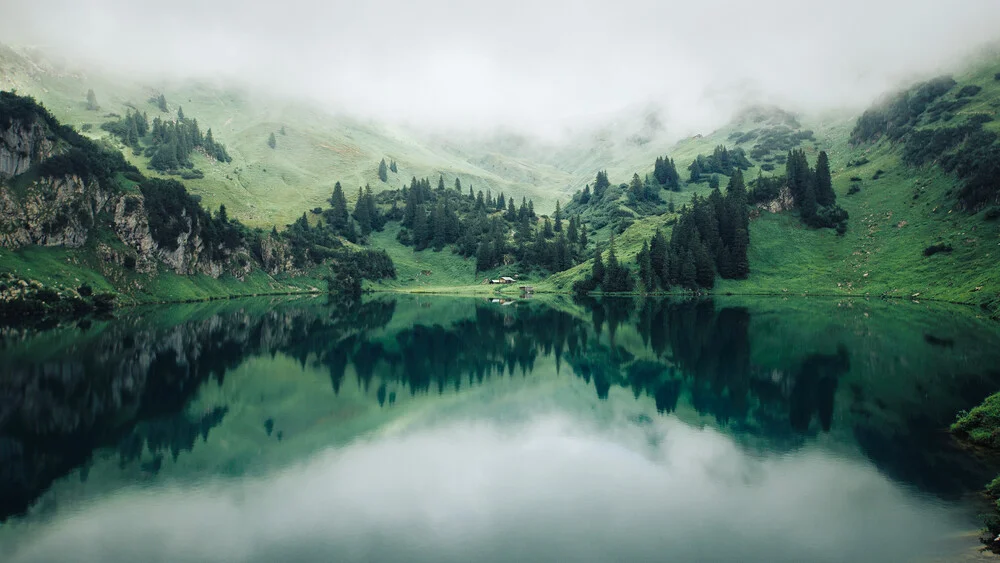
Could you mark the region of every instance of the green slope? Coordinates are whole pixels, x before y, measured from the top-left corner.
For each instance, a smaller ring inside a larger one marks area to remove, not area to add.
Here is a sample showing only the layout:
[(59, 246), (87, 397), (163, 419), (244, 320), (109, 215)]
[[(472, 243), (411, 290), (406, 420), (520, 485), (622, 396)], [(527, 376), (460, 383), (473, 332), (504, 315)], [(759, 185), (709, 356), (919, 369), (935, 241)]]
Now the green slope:
[[(987, 219), (985, 212), (971, 213), (962, 210), (956, 199), (959, 180), (936, 165), (912, 167), (902, 163), (902, 145), (883, 141), (873, 145), (851, 146), (848, 141), (856, 116), (804, 121), (803, 126), (815, 131), (815, 140), (801, 144), (812, 162), (820, 149), (829, 152), (837, 200), (850, 214), (849, 231), (840, 238), (831, 229), (817, 230), (802, 226), (794, 212), (774, 214), (763, 209), (751, 223), (750, 278), (745, 281), (719, 280), (715, 293), (818, 294), (887, 296), (946, 300), (995, 306), (1000, 296), (1000, 221)], [(1000, 82), (993, 77), (1000, 71), (1000, 63), (994, 61), (955, 77), (958, 83), (948, 96), (971, 84), (983, 87), (963, 112), (986, 112), (995, 116), (1000, 105)], [(691, 155), (708, 153), (717, 143), (731, 146), (730, 133), (745, 129), (746, 124), (737, 122), (709, 135), (684, 141), (665, 153), (675, 157), (679, 168), (690, 161)], [(652, 217), (640, 220), (617, 238), (618, 255), (632, 261), (643, 241), (669, 217)], [(541, 288), (561, 291), (590, 270), (590, 261), (553, 277)], [(951, 244), (955, 251), (925, 257), (922, 250), (935, 243)], [(708, 194), (707, 186), (687, 186), (676, 196), (678, 205), (695, 193)], [(861, 191), (849, 196), (853, 176), (861, 178)], [(984, 125), (987, 130), (1000, 131), (1000, 123), (994, 121)], [(744, 175), (749, 181), (758, 173), (753, 168)], [(859, 167), (850, 164), (863, 158), (869, 161)], [(783, 174), (783, 167), (778, 164), (772, 174)], [(752, 142), (738, 145), (749, 150)]]
[[(212, 128), (215, 139), (227, 145), (234, 162), (225, 165), (197, 155), (193, 164), (205, 173), (205, 179), (186, 181), (192, 192), (202, 196), (206, 207), (215, 208), (224, 203), (232, 216), (252, 226), (284, 225), (326, 200), (339, 180), (352, 198), (358, 186), (370, 183), (374, 189), (399, 188), (413, 176), (435, 178), (442, 173), (450, 186), (458, 176), (466, 187), (533, 198), (545, 207), (554, 206), (555, 199), (575, 184), (570, 175), (553, 167), (495, 154), (466, 155), (426, 141), (409, 131), (334, 115), (310, 103), (281, 100), (249, 91), (196, 82), (147, 83), (102, 72), (63, 68), (38, 52), (0, 45), (0, 88), (35, 97), (62, 122), (80, 129), (89, 124), (89, 134), (96, 138), (109, 136), (99, 125), (112, 119), (108, 113), (124, 114), (129, 106), (163, 118), (173, 117), (179, 105), (187, 116), (197, 118), (203, 130)], [(390, 173), (386, 184), (377, 179), (377, 167), (382, 158), (396, 160), (399, 173)], [(168, 101), (169, 113), (162, 113), (147, 99), (162, 92)], [(86, 110), (87, 89), (94, 89), (101, 110)], [(145, 159), (131, 157), (132, 162), (150, 177), (157, 174), (145, 168)], [(266, 141), (272, 131), (277, 135), (276, 149), (269, 148)], [(563, 192), (549, 190), (553, 186), (562, 186)], [(277, 133), (283, 126), (286, 134)]]

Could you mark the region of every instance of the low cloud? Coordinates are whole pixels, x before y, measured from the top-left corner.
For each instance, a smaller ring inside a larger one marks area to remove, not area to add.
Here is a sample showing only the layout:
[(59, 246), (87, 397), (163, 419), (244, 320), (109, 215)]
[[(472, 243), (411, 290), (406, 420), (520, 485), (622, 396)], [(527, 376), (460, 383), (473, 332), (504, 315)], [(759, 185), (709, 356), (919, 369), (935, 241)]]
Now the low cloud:
[(933, 0), (849, 0), (816, 4), (790, 0), (691, 2), (573, 1), (481, 3), (439, 0), (362, 2), (289, 0), (278, 3), (247, 0), (152, 2), (132, 0), (38, 0), (5, 7), (0, 29), (4, 41), (27, 44), (145, 78), (221, 76), (280, 94), (307, 98), (351, 114), (414, 125), (486, 130), (500, 125), (528, 132), (585, 124), (650, 104), (660, 106), (674, 128), (692, 129), (716, 121), (746, 102), (773, 102), (804, 111), (862, 105), (899, 82), (950, 67), (1000, 36), (1000, 4), (992, 0), (968, 0), (957, 5)]

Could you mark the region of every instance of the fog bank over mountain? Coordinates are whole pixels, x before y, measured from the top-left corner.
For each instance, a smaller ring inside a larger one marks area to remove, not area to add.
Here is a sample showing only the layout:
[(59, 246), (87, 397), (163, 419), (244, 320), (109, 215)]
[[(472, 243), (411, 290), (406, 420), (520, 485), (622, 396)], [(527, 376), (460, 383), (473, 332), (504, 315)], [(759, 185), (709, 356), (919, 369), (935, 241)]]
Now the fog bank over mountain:
[(927, 0), (850, 0), (813, 5), (787, 0), (694, 2), (592, 1), (509, 2), (490, 4), (433, 0), (417, 2), (382, 0), (364, 2), (289, 0), (284, 2), (179, 0), (169, 4), (130, 0), (38, 0), (5, 7), (0, 32), (3, 42), (38, 46), (45, 51), (148, 80), (172, 78), (224, 78), (276, 93), (320, 101), (332, 109), (363, 117), (447, 130), (487, 131), (499, 126), (527, 133), (551, 133), (608, 120), (640, 108), (660, 107), (660, 121), (676, 136), (718, 123), (747, 102), (777, 103), (800, 111), (862, 106), (900, 82), (949, 68), (999, 38), (1000, 3), (989, 0), (969, 0), (956, 4)]

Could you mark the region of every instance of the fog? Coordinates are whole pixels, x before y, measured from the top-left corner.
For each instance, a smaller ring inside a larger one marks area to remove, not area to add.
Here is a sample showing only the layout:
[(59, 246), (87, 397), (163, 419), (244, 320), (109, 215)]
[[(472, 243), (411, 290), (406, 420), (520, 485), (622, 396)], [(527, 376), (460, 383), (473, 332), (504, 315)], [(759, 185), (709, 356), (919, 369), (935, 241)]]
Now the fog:
[(749, 454), (716, 430), (691, 428), (672, 418), (608, 427), (561, 415), (546, 415), (521, 423), (451, 422), (360, 442), (266, 477), (173, 485), (161, 475), (159, 486), (128, 488), (86, 506), (58, 511), (48, 523), (0, 531), (0, 545), (13, 561), (331, 561), (645, 561), (669, 559), (679, 561), (869, 561), (908, 560), (932, 554), (940, 539), (959, 532), (961, 523), (928, 501), (916, 499), (860, 460), (837, 458), (815, 447), (789, 455), (761, 457)]
[(592, 123), (655, 103), (673, 127), (692, 128), (717, 120), (745, 103), (770, 102), (806, 111), (862, 106), (901, 81), (947, 69), (1000, 36), (1000, 4), (994, 0), (966, 0), (958, 4), (931, 0), (848, 0), (819, 3), (784, 0), (694, 2), (619, 1), (513, 1), (496, 3), (432, 0), (419, 2), (286, 0), (280, 3), (245, 0), (151, 2), (144, 0), (37, 0), (29, 2), (6, 1), (0, 21), (0, 41), (38, 46), (54, 53), (146, 78), (225, 77), (278, 93), (319, 101), (338, 111), (395, 122), (480, 130), (502, 125), (528, 132)]

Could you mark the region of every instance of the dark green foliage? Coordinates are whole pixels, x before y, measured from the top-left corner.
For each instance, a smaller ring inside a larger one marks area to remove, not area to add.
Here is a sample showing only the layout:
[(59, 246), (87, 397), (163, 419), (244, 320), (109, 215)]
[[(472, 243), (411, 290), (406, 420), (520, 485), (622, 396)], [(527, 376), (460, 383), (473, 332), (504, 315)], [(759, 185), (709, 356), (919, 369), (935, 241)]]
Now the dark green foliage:
[(905, 92), (899, 93), (865, 112), (859, 119), (851, 134), (850, 140), (852, 144), (857, 144), (876, 141), (884, 136), (893, 140), (900, 139), (912, 130), (930, 104), (945, 94), (957, 84), (951, 77), (944, 76), (920, 84)]
[(741, 148), (728, 149), (720, 144), (713, 151), (712, 155), (698, 155), (688, 167), (690, 174), (689, 181), (695, 183), (707, 180), (707, 175), (714, 174), (720, 174), (731, 177), (735, 170), (748, 170), (752, 165)]
[[(210, 157), (220, 162), (230, 162), (231, 158), (223, 144), (215, 142), (210, 128), (203, 136), (196, 118), (185, 118), (182, 108), (178, 108), (178, 117), (176, 121), (154, 118), (151, 125), (145, 114), (130, 110), (126, 116), (114, 121), (104, 123), (100, 126), (137, 152), (142, 151), (150, 158), (149, 167), (155, 170), (182, 175), (188, 180), (204, 176), (200, 172), (184, 174), (183, 169), (193, 169), (193, 164), (190, 158), (192, 152), (197, 149), (201, 149)], [(273, 132), (268, 140), (269, 147), (274, 139)]]
[(81, 135), (70, 127), (61, 124), (43, 107), (30, 97), (19, 96), (11, 92), (0, 91), (0, 128), (6, 129), (16, 122), (27, 124), (40, 119), (56, 138), (64, 140), (70, 147), (65, 153), (56, 155), (42, 162), (37, 170), (41, 176), (58, 177), (68, 175), (77, 175), (85, 179), (94, 179), (107, 189), (112, 189), (117, 186), (114, 177), (116, 173), (130, 173), (138, 175), (138, 170), (127, 162), (119, 152), (106, 150), (96, 143)]
[(952, 252), (953, 250), (952, 246), (945, 244), (934, 244), (924, 249), (923, 254), (925, 257), (929, 257), (941, 252), (948, 253)]
[(759, 173), (758, 177), (750, 182), (751, 188), (749, 195), (749, 203), (754, 204), (767, 203), (779, 197), (782, 188), (786, 187), (786, 178), (775, 176), (764, 176)]
[(168, 108), (167, 102), (164, 95), (162, 93), (157, 96), (150, 98), (150, 102), (157, 106), (160, 111), (165, 113), (169, 111)]
[(836, 195), (833, 190), (828, 160), (825, 152), (821, 152), (817, 160), (817, 169), (810, 169), (805, 152), (801, 150), (789, 151), (787, 158), (785, 181), (789, 189), (795, 206), (799, 209), (801, 220), (806, 224), (815, 228), (835, 228), (840, 235), (847, 231), (848, 213), (836, 204)]
[(850, 188), (848, 190), (847, 195), (853, 195), (858, 193), (862, 190), (861, 189), (860, 185), (856, 184), (852, 184)]
[(189, 238), (200, 237), (206, 249), (207, 256), (212, 259), (223, 257), (226, 251), (231, 251), (243, 244), (244, 228), (239, 223), (230, 221), (226, 215), (224, 206), (220, 208), (219, 213), (214, 217), (201, 207), (197, 200), (187, 192), (184, 185), (174, 180), (148, 179), (139, 186), (144, 198), (151, 236), (160, 247), (175, 251), (179, 246), (179, 236), (187, 232)]
[(390, 171), (394, 173), (398, 173), (398, 170), (396, 162), (393, 159), (390, 163), (389, 167)]
[(732, 134), (729, 138), (739, 144), (756, 138), (757, 142), (751, 150), (750, 157), (758, 160), (763, 159), (774, 153), (784, 153), (799, 146), (803, 141), (814, 140), (814, 133), (810, 130), (797, 130), (784, 125), (774, 127), (755, 130), (734, 139)]
[(384, 157), (380, 162), (378, 166), (378, 172), (377, 170), (378, 177), (382, 182), (386, 182), (387, 180), (388, 169)]
[(972, 97), (977, 95), (982, 89), (982, 87), (975, 85), (967, 85), (960, 89), (956, 96), (958, 98)]
[(668, 157), (657, 157), (654, 166), (653, 176), (658, 183), (666, 189), (673, 191), (679, 191), (681, 186), (680, 181), (680, 177), (674, 161)]
[(273, 132), (271, 132), (268, 137), (267, 142), (268, 146), (272, 149), (276, 149), (276, 138)]
[(990, 221), (1000, 218), (1000, 207), (995, 206), (986, 210), (984, 214), (984, 219)]
[(830, 169), (828, 157), (826, 151), (821, 151), (818, 156), (815, 171), (815, 188), (817, 204), (822, 207), (833, 205), (836, 200), (836, 195), (833, 189)]

